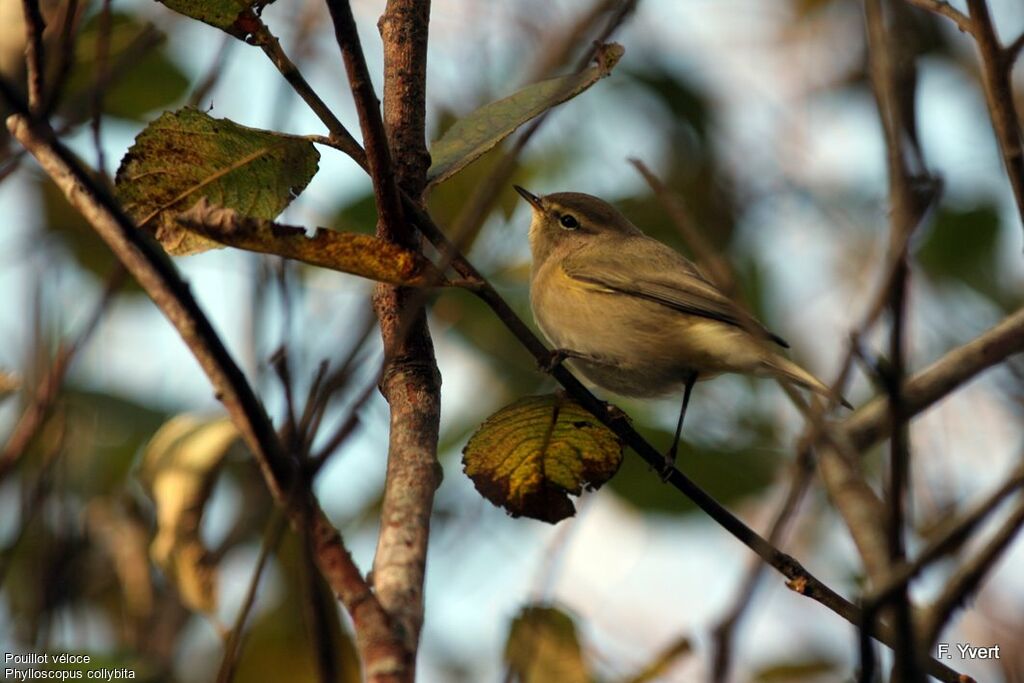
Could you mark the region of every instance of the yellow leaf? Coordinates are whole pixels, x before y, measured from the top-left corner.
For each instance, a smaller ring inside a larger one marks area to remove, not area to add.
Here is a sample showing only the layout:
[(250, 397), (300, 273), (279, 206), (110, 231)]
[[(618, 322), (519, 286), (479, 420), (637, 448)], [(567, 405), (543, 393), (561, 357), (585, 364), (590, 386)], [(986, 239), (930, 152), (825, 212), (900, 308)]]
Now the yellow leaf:
[(217, 607), (216, 569), (200, 536), (202, 514), (213, 487), (220, 464), (239, 436), (233, 424), (226, 418), (209, 420), (186, 414), (174, 417), (158, 430), (146, 448), (140, 469), (140, 477), (155, 505), (158, 531), (150, 546), (150, 555), (174, 583), (184, 603), (194, 610), (210, 613)]
[(512, 623), (505, 650), (505, 658), (511, 670), (522, 683), (589, 683), (591, 679), (583, 658), (574, 623), (571, 617), (554, 607), (532, 605), (524, 608)]
[(307, 237), (304, 228), (284, 225), (240, 215), (235, 210), (212, 205), (203, 197), (190, 209), (176, 216), (180, 225), (204, 239), (211, 239), (221, 244), (256, 252), (272, 254), (314, 265), (394, 284), (414, 286), (441, 286), (449, 284), (448, 280), (422, 255), (369, 235), (336, 231), (318, 228), (311, 237)]
[(487, 419), (470, 439), (463, 452), (464, 469), (482, 495), (514, 516), (526, 516), (552, 523), (573, 515), (575, 510), (567, 494), (580, 495), (584, 487), (596, 489), (613, 476), (622, 462), (623, 446), (617, 436), (587, 411), (569, 398), (553, 394), (523, 398), (502, 409)]

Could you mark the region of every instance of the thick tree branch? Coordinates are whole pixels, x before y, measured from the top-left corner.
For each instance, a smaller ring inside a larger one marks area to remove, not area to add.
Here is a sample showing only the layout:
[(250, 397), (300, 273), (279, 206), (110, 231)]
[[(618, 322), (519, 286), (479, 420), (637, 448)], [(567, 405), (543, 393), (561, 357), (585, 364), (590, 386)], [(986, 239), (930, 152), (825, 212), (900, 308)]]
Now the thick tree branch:
[[(431, 513), (435, 491), (440, 484), (440, 466), (437, 460), (440, 413), (440, 376), (427, 323), (423, 297), (412, 289), (382, 284), (376, 285), (373, 299), (385, 348), (385, 362), (380, 388), (391, 409), (391, 427), (380, 531), (373, 568), (374, 587), (383, 605), (402, 628), (403, 638), (414, 659), (423, 618), (423, 588)], [(384, 126), (388, 134), (395, 181), (408, 197), (419, 197), (423, 191), (430, 162), (425, 139), (425, 87), (430, 0), (389, 0), (378, 24), (384, 47)], [(383, 221), (378, 224), (378, 236), (418, 251), (420, 238), (408, 223), (393, 225)], [(397, 189), (392, 200), (400, 202)], [(367, 141), (368, 149), (379, 143)]]
[[(416, 650), (423, 616), (423, 584), (430, 517), (434, 493), (440, 482), (440, 468), (436, 459), (440, 414), (440, 380), (422, 301), (408, 289), (378, 284), (373, 299), (386, 352), (380, 388), (391, 409), (388, 461), (380, 534), (374, 564), (374, 586), (386, 610), (393, 616), (407, 654), (402, 675), (409, 681), (413, 677)], [(405, 221), (401, 197), (419, 197), (423, 191), (429, 159), (425, 143), (425, 85), (429, 6), (428, 0), (389, 0), (380, 24), (384, 47), (385, 113), (389, 142), (349, 4), (340, 0), (327, 0), (358, 112), (379, 218), (376, 235), (411, 249), (419, 249), (418, 235)]]

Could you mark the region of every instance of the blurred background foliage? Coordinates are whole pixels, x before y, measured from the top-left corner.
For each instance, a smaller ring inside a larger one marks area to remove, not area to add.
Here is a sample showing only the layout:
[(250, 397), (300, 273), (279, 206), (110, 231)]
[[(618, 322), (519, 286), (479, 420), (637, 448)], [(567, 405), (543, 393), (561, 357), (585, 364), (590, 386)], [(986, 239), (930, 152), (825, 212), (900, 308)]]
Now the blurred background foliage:
[[(627, 53), (610, 78), (554, 112), (515, 163), (484, 215), (466, 216), (468, 200), (501, 165), (513, 142), (494, 150), (430, 194), (428, 208), (441, 226), (460, 225), (469, 256), (528, 321), (527, 213), (511, 187), (513, 181), (539, 193), (573, 189), (603, 195), (649, 233), (694, 257), (657, 200), (625, 158), (641, 157), (682, 201), (691, 222), (733, 266), (741, 299), (794, 346), (794, 356), (829, 380), (878, 278), (887, 232), (882, 148), (868, 83), (860, 4), (851, 0), (688, 2), (644, 0), (615, 36)], [(219, 596), (206, 615), (186, 609), (176, 585), (149, 557), (160, 514), (138, 480), (139, 460), (159, 427), (183, 411), (209, 415), (217, 407), (201, 374), (132, 282), (107, 307), (97, 332), (86, 341), (44, 423), (12, 469), (0, 468), (0, 642), (5, 652), (62, 648), (92, 653), (147, 680), (212, 680), (271, 525), (270, 500), (252, 463), (239, 453), (202, 472), (210, 488), (190, 513), (202, 520), (203, 562), (218, 574)], [(496, 680), (503, 670), (502, 652), (524, 681), (543, 680), (516, 664), (531, 647), (528, 622), (544, 615), (545, 653), (572, 670), (568, 680), (626, 680), (682, 634), (704, 632), (726, 606), (748, 557), (631, 455), (606, 489), (580, 499), (580, 519), (552, 529), (506, 518), (476, 495), (460, 470), (460, 450), (483, 417), (519, 397), (552, 389), (532, 359), (476, 298), (458, 290), (434, 295), (430, 312), (446, 389), (441, 454), (445, 477), (435, 513), (420, 671), (424, 680)], [(944, 198), (914, 244), (912, 361), (917, 368), (1022, 305), (1021, 236), (982, 105), (974, 49), (950, 24), (910, 10), (900, 30), (920, 59), (920, 127), (929, 164), (947, 180)], [(224, 47), (214, 29), (190, 24), (153, 3), (122, 2), (106, 17), (99, 2), (80, 1), (69, 65), (52, 58), (50, 77), (64, 83), (53, 119), (81, 157), (108, 174), (144, 123), (189, 101), (245, 124), (315, 134), (320, 128), (252, 47)], [(0, 258), (0, 284), (7, 295), (1, 322), (0, 369), (22, 387), (0, 398), (0, 434), (12, 434), (62, 346), (75, 339), (116, 267), (106, 247), (0, 131), (0, 202), (9, 221)], [(320, 361), (346, 359), (365, 311), (366, 283), (246, 254), (220, 252), (178, 262), (280, 422), (286, 395), (267, 362), (272, 350), (287, 347), (295, 395), (303, 396)], [(608, 15), (574, 3), (434, 1), (429, 79), (432, 140), (464, 113), (545, 74), (565, 73)], [(790, 469), (799, 421), (776, 387), (765, 381), (725, 378), (698, 387), (679, 461), (684, 472), (757, 527), (763, 525)], [(286, 530), (272, 547), (238, 656), (235, 681), (359, 680), (348, 624), (305, 557), (302, 538)], [(917, 477), (928, 487), (914, 510), (922, 532), (994, 480), (1021, 447), (1019, 363), (982, 386), (959, 425), (952, 422)], [(370, 567), (383, 478), (387, 410), (375, 393), (361, 411), (362, 429), (323, 469), (317, 492), (363, 567)], [(794, 626), (791, 610), (809, 609), (807, 624), (838, 619), (774, 594), (773, 612), (741, 633), (752, 636), (781, 623), (809, 645), (798, 650), (770, 638), (737, 650), (740, 680), (834, 680), (851, 666), (851, 637), (838, 623), (824, 628)], [(293, 8), (268, 7), (267, 22), (352, 130), (356, 124), (322, 3), (306, 2), (296, 20)], [(285, 218), (292, 223), (370, 232), (376, 220), (369, 182), (336, 153)], [(821, 493), (807, 500), (790, 548), (841, 589), (857, 585), (857, 563)], [(359, 351), (325, 423), (341, 422), (376, 371), (379, 355), (373, 333)], [(20, 2), (0, 1), (0, 70), (21, 83)], [(618, 401), (655, 445), (668, 446), (675, 402)], [(705, 667), (698, 647), (679, 651), (661, 673), (665, 680), (694, 680)], [(353, 1), (373, 68), (380, 49), (374, 26), (382, 2)], [(985, 614), (993, 603), (1024, 605), (1021, 582), (994, 580), (978, 604)], [(60, 55), (64, 1), (47, 4), (49, 55)], [(1004, 39), (1024, 26), (1021, 8), (993, 1)], [(981, 644), (992, 641), (997, 627), (978, 617), (959, 627)], [(986, 680), (1024, 675), (1019, 662), (980, 670)], [(858, 377), (848, 395), (858, 405), (871, 393), (870, 382)], [(992, 620), (1019, 642), (1024, 632), (995, 609)], [(335, 661), (317, 661), (317, 643), (329, 643)], [(963, 460), (985, 454), (986, 474)], [(571, 617), (547, 603), (570, 604)]]

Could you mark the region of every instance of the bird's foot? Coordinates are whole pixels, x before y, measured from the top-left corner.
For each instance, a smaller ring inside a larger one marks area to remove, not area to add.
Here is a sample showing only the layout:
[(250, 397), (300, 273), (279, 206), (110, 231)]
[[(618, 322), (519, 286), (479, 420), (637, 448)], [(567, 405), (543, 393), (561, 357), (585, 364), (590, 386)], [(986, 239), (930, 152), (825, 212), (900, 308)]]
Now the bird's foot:
[(663, 483), (667, 482), (675, 468), (676, 457), (678, 449), (678, 441), (672, 445), (672, 446), (663, 456), (664, 463), (659, 473)]
[(548, 352), (547, 358), (538, 361), (538, 367), (544, 372), (550, 374), (555, 368), (559, 366), (565, 361), (569, 359), (590, 359), (591, 357), (583, 353), (569, 349), (561, 348), (557, 348)]

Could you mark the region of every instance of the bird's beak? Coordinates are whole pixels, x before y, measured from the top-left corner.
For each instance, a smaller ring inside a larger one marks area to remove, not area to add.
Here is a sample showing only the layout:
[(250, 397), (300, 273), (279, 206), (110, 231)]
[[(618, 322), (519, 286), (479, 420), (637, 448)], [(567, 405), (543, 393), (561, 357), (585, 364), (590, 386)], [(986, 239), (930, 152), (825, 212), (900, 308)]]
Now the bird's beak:
[(514, 184), (514, 189), (535, 209), (539, 211), (544, 211), (540, 198), (522, 187)]

